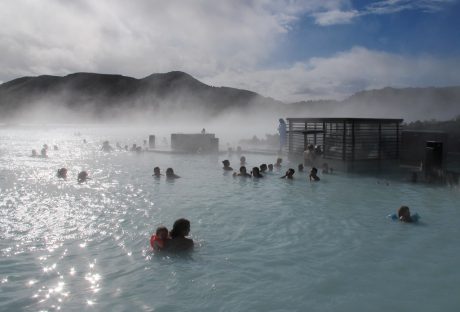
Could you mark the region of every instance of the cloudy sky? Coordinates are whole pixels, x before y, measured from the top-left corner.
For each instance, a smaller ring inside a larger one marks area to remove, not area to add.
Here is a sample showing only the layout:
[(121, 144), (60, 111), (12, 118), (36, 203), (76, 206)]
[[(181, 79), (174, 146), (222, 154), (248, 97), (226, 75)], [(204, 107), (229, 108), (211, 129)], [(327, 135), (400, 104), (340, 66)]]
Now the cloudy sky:
[(71, 0), (1, 0), (0, 5), (0, 82), (5, 82), (18, 77), (43, 74), (64, 75), (75, 72), (93, 72), (119, 74), (141, 78), (153, 73), (176, 70), (185, 71), (203, 82), (216, 86), (228, 86), (247, 89), (285, 101), (331, 98), (341, 99), (357, 91), (384, 87), (431, 86), (460, 85), (460, 0), (388, 0), (366, 1), (338, 0), (245, 0), (166, 0)]

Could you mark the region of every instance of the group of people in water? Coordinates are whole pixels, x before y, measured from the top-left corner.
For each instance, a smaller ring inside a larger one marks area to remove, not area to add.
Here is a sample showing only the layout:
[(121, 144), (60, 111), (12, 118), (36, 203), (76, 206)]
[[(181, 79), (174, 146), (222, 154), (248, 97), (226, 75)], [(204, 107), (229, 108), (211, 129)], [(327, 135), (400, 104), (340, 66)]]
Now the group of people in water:
[[(77, 182), (80, 184), (85, 182), (90, 179), (89, 175), (87, 171), (80, 171), (77, 177)], [(68, 171), (67, 168), (64, 167), (59, 169), (58, 168), (56, 176), (61, 179), (67, 180), (67, 175)]]
[[(282, 158), (277, 158), (275, 164), (262, 164), (258, 167), (253, 167), (250, 173), (247, 172), (246, 164), (246, 160), (245, 156), (240, 156), (240, 165), (239, 172), (233, 172), (233, 176), (238, 177), (243, 177), (262, 178), (265, 176), (262, 174), (271, 174), (276, 167), (279, 171), (282, 166)], [(318, 168), (312, 167), (309, 174), (309, 180), (313, 182), (320, 181), (320, 179), (318, 176)], [(295, 169), (289, 168), (281, 178), (284, 179), (294, 179)], [(222, 161), (224, 171), (233, 171), (233, 169), (230, 165), (230, 161), (227, 159)], [(323, 174), (331, 173), (331, 169), (329, 167), (327, 163), (323, 164)], [(298, 168), (298, 172), (304, 172), (304, 165), (299, 163)]]

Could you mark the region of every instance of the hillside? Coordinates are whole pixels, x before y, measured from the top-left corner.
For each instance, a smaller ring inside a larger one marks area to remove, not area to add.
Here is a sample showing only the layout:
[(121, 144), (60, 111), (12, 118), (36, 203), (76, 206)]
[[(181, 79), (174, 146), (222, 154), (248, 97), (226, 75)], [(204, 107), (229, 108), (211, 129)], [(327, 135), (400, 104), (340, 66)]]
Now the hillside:
[(460, 114), (460, 87), (428, 88), (388, 88), (358, 92), (343, 101), (327, 100), (305, 101), (288, 104), (263, 96), (251, 91), (226, 87), (215, 87), (204, 84), (186, 73), (177, 71), (166, 73), (153, 74), (141, 79), (117, 75), (90, 73), (75, 73), (63, 77), (46, 75), (35, 77), (22, 77), (0, 85), (0, 112), (2, 121), (27, 113), (34, 118), (36, 111), (45, 108), (54, 112), (64, 109), (77, 113), (82, 113), (104, 119), (120, 116), (134, 111), (144, 115), (171, 116), (180, 114), (204, 119), (235, 112), (245, 113), (250, 116), (260, 117), (270, 115), (293, 117), (301, 116), (318, 117), (370, 117), (403, 118), (408, 121), (432, 119), (447, 120)]

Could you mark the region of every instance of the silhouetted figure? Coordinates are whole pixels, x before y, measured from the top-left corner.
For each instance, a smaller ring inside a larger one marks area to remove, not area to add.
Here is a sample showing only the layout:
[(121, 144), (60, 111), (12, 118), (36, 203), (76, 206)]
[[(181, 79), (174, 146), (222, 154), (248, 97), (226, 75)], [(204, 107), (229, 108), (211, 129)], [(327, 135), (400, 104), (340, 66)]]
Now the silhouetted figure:
[(255, 178), (263, 178), (263, 176), (264, 175), (260, 174), (260, 171), (258, 167), (253, 167), (252, 171), (251, 172), (252, 176)]
[(206, 134), (206, 131), (204, 127), (201, 131), (201, 134)]
[(154, 170), (154, 172), (152, 176), (159, 178), (161, 175), (162, 177), (161, 171), (160, 173), (160, 169), (159, 167), (155, 167)]
[(32, 157), (37, 157), (38, 155), (36, 150), (34, 149), (32, 149), (31, 156)]
[(41, 150), (41, 157), (45, 158), (48, 157), (47, 154), (47, 150), (44, 146)]
[(299, 172), (303, 172), (304, 170), (304, 168), (303, 164), (299, 164), (298, 166), (298, 170)]
[(289, 168), (286, 172), (284, 176), (283, 176), (279, 178), (286, 179), (293, 179), (294, 173), (295, 175), (295, 170), (293, 168)]
[(171, 179), (181, 178), (179, 177), (181, 176), (176, 175), (173, 170), (172, 168), (167, 168), (166, 173), (166, 178)]
[(86, 182), (89, 178), (88, 173), (85, 171), (81, 171), (78, 175), (77, 180), (79, 184)]
[(64, 179), (65, 181), (67, 178), (67, 174), (68, 170), (65, 168), (61, 168), (57, 170), (57, 177), (60, 178)]
[(235, 176), (244, 177), (251, 177), (251, 175), (247, 173), (247, 170), (245, 166), (241, 166), (239, 172), (240, 173), (236, 173), (236, 171), (233, 175)]
[(320, 179), (317, 175), (318, 170), (316, 169), (318, 168), (313, 167), (310, 172), (310, 173), (309, 177), (310, 181), (320, 181)]
[(409, 207), (405, 206), (401, 206), (398, 210), (398, 219), (402, 222), (410, 223), (413, 222), (413, 218), (411, 216), (410, 212)]
[(193, 240), (186, 237), (190, 232), (190, 221), (182, 218), (175, 221), (173, 228), (170, 232), (170, 239), (166, 240), (165, 249), (169, 252), (174, 252), (189, 251), (193, 249), (194, 245)]
[(273, 164), (269, 164), (268, 166), (268, 170), (269, 172), (273, 172), (273, 168), (274, 168)]
[(262, 164), (261, 166), (260, 164), (260, 172), (263, 173), (267, 171), (267, 165), (266, 164)]
[(223, 166), (223, 170), (228, 171), (233, 171), (233, 169), (234, 168), (230, 167), (230, 163), (229, 160), (226, 160), (222, 161), (224, 168)]
[(109, 152), (113, 151), (113, 149), (109, 142), (110, 141), (104, 141), (102, 146), (101, 149), (101, 150), (105, 152)]

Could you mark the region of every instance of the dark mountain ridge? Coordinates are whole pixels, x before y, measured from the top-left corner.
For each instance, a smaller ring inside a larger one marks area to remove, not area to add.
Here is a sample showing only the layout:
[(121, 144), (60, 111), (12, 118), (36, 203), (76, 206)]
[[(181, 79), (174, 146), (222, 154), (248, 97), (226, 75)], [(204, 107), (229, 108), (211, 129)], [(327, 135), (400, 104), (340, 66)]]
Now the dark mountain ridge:
[(9, 81), (0, 85), (0, 112), (3, 120), (19, 115), (42, 105), (49, 107), (70, 109), (75, 112), (84, 111), (99, 118), (112, 117), (135, 109), (141, 112), (156, 114), (167, 114), (172, 115), (179, 112), (189, 112), (204, 118), (221, 115), (225, 113), (238, 111), (253, 114), (270, 113), (277, 116), (360, 117), (403, 118), (407, 120), (426, 119), (449, 119), (460, 114), (460, 87), (426, 88), (387, 88), (357, 92), (343, 101), (327, 100), (304, 101), (288, 104), (263, 96), (251, 91), (226, 87), (215, 87), (204, 84), (187, 73), (176, 71), (153, 74), (141, 79), (118, 75), (90, 73), (77, 73), (61, 76), (44, 75), (35, 77), (23, 77)]

